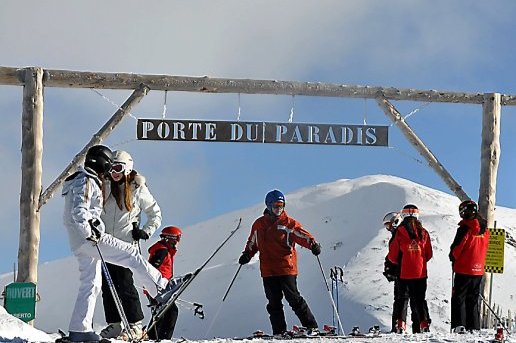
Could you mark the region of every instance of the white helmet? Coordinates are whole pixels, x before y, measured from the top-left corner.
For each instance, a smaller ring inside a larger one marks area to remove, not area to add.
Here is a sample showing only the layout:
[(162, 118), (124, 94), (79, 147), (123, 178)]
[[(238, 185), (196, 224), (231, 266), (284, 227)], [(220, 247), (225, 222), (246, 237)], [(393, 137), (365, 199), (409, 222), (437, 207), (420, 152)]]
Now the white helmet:
[(402, 221), (402, 219), (399, 213), (397, 212), (390, 212), (386, 214), (383, 219), (383, 224), (387, 229), (392, 228), (396, 228)]
[(417, 220), (419, 217), (419, 210), (416, 205), (410, 204), (406, 204), (401, 211), (401, 214), (402, 218), (411, 217), (415, 218)]
[[(125, 176), (129, 175), (133, 169), (134, 164), (131, 156), (128, 152), (121, 150), (116, 150), (118, 151), (114, 151), (112, 170), (114, 170), (117, 172), (122, 172), (122, 170)], [(117, 170), (117, 165), (122, 165), (123, 167), (124, 168), (119, 167), (120, 171)]]

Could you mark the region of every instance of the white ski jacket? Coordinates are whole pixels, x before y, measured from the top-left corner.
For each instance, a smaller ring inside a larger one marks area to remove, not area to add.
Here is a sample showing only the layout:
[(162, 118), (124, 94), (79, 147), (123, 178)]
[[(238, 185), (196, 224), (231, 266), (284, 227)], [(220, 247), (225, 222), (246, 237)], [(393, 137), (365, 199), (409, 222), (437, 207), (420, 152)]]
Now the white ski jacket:
[[(140, 229), (144, 230), (150, 236), (160, 227), (162, 220), (161, 210), (159, 206), (146, 185), (144, 176), (137, 174), (134, 179), (134, 181), (130, 184), (132, 197), (131, 200), (133, 209), (129, 212), (123, 205), (123, 211), (119, 208), (113, 195), (108, 187), (109, 192), (101, 216), (106, 228), (105, 232), (117, 238), (129, 243), (133, 242), (132, 234), (133, 226), (133, 222), (141, 223), (141, 212), (144, 212), (147, 220), (145, 224)], [(124, 196), (122, 191), (122, 197)]]
[[(62, 191), (62, 195), (65, 200), (63, 219), (64, 224), (67, 229), (71, 248), (74, 253), (82, 244), (87, 242), (87, 238), (91, 236), (91, 228), (88, 220), (101, 219), (102, 205), (103, 199), (101, 187), (101, 182), (97, 175), (93, 172), (80, 167), (77, 172), (65, 180)], [(101, 233), (106, 230), (102, 222), (97, 228)]]

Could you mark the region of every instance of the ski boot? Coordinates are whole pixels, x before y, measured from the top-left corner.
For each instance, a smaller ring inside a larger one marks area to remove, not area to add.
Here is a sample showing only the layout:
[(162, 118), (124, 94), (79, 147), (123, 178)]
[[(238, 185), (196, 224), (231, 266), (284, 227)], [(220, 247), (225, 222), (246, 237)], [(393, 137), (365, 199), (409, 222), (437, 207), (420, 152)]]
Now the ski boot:
[(362, 335), (360, 331), (359, 326), (354, 326), (351, 331), (348, 335), (351, 336), (358, 336)]
[(396, 321), (396, 333), (398, 334), (402, 334), (406, 332), (406, 322), (400, 319)]
[(458, 326), (453, 329), (453, 333), (461, 334), (465, 334), (466, 332), (466, 330), (464, 326)]
[(429, 327), (429, 325), (428, 321), (424, 320), (423, 319), (420, 323), (420, 331), (421, 333), (430, 332)]
[(305, 337), (307, 334), (308, 330), (306, 327), (295, 325), (293, 325), (291, 333), (294, 338), (303, 337)]
[(504, 337), (503, 328), (504, 327), (498, 326), (496, 330), (495, 339), (493, 339), (497, 342), (502, 342), (504, 341)]
[(101, 337), (109, 339), (110, 338), (115, 338), (119, 336), (122, 332), (122, 326), (121, 322), (117, 322), (115, 323), (109, 323), (108, 326), (101, 330), (100, 335)]
[(305, 336), (311, 337), (315, 337), (320, 335), (320, 332), (318, 328), (308, 328), (305, 332)]
[(380, 327), (379, 325), (375, 325), (373, 326), (369, 329), (369, 333), (373, 336), (379, 336), (381, 332)]
[(324, 334), (327, 336), (333, 336), (337, 335), (337, 327), (325, 324), (323, 327)]

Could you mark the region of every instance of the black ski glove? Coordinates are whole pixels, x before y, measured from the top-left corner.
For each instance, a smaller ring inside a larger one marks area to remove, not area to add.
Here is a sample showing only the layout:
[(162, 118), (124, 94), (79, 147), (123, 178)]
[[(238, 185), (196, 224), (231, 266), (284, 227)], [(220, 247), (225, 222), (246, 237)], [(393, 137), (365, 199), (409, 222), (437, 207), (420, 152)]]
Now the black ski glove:
[(243, 265), (249, 263), (251, 259), (251, 258), (250, 254), (244, 251), (238, 260), (239, 264)]
[(87, 239), (87, 240), (97, 243), (101, 236), (101, 232), (99, 231), (98, 226), (102, 223), (100, 223), (99, 219), (89, 219), (88, 222), (90, 226), (91, 230), (91, 234)]
[(396, 281), (399, 277), (399, 267), (391, 262), (390, 260), (386, 259), (384, 265), (384, 270), (383, 274), (389, 282)]
[(321, 247), (320, 243), (318, 243), (314, 241), (311, 246), (311, 250), (313, 254), (313, 255), (318, 256), (321, 252)]
[(133, 228), (132, 232), (132, 236), (133, 240), (137, 241), (141, 239), (147, 240), (149, 237), (148, 233), (141, 229), (135, 228)]

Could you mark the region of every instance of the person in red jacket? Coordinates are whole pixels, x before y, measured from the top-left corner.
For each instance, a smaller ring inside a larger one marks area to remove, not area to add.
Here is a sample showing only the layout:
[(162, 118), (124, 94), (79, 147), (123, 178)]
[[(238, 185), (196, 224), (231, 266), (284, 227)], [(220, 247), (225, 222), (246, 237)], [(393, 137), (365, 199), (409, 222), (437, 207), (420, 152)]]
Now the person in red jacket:
[[(162, 273), (163, 277), (170, 279), (173, 277), (173, 271), (174, 257), (177, 251), (177, 246), (181, 238), (182, 232), (180, 228), (173, 226), (167, 226), (161, 231), (160, 240), (151, 246), (148, 250), (150, 254), (149, 258), (149, 262)], [(170, 340), (172, 337), (178, 317), (178, 306), (174, 303), (164, 314), (162, 318), (157, 322), (154, 328), (148, 333), (148, 337), (153, 340)]]
[(463, 326), (467, 331), (480, 330), (480, 308), (479, 304), (481, 283), (484, 272), (485, 259), (489, 241), (489, 232), (487, 229), (487, 223), (478, 213), (478, 208), (476, 203), (470, 199), (461, 203), (459, 207), (459, 214), (462, 219), (459, 224), (454, 240), (450, 248), (450, 252), (449, 257), (452, 263), (453, 272), (455, 273), (451, 300), (451, 326), (454, 331), (459, 331)]
[[(414, 205), (410, 204), (403, 207), (401, 214), (403, 220), (397, 229), (389, 245), (389, 252), (387, 256), (386, 263), (391, 270), (397, 270), (399, 274), (399, 279), (398, 284), (400, 293), (408, 292), (411, 304), (414, 304), (413, 310), (420, 324), (420, 328), (421, 332), (429, 332), (429, 320), (425, 304), (426, 300), (427, 278), (427, 263), (432, 257), (433, 253), (429, 234), (418, 219), (419, 215), (419, 209)], [(406, 325), (400, 308), (399, 313), (393, 313), (397, 317), (396, 330), (399, 334), (406, 331)]]
[(321, 251), (321, 246), (309, 232), (305, 230), (299, 222), (288, 216), (285, 210), (285, 196), (278, 190), (273, 190), (267, 194), (265, 200), (266, 208), (263, 215), (254, 222), (248, 240), (238, 262), (242, 265), (248, 263), (255, 254), (259, 251), (260, 268), (265, 294), (268, 301), (267, 308), (274, 336), (285, 335), (287, 331), (287, 326), (283, 309), (282, 298), (284, 296), (303, 326), (307, 328), (309, 335), (317, 335), (319, 331), (317, 322), (308, 305), (297, 289), (297, 273), (298, 275), (296, 244), (311, 250), (314, 255), (319, 255)]
[[(391, 325), (391, 332), (396, 332), (396, 325), (400, 315), (404, 322), (405, 321), (407, 312), (409, 296), (407, 292), (400, 293), (399, 282), (399, 270), (397, 267), (391, 270), (391, 265), (386, 256), (386, 260), (384, 264), (384, 270), (383, 274), (389, 282), (394, 282), (394, 297), (392, 318)], [(390, 232), (391, 236), (389, 243), (393, 240), (396, 230), (402, 219), (399, 212), (388, 212), (383, 219), (383, 226)], [(416, 321), (415, 316), (413, 315), (412, 318), (413, 326)], [(419, 322), (416, 323), (419, 329)], [(411, 314), (415, 314), (413, 310)]]

